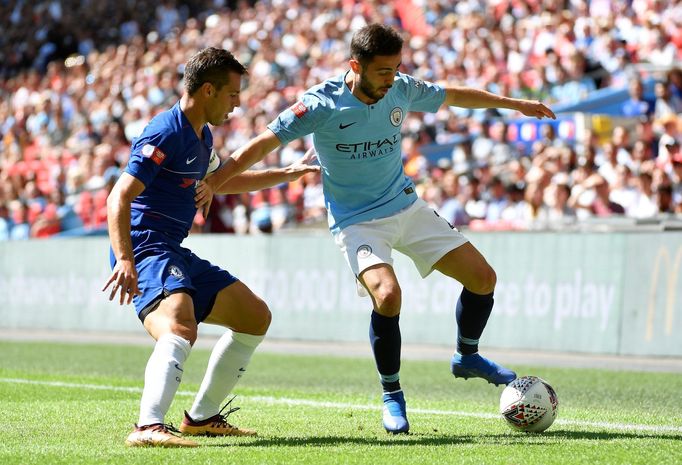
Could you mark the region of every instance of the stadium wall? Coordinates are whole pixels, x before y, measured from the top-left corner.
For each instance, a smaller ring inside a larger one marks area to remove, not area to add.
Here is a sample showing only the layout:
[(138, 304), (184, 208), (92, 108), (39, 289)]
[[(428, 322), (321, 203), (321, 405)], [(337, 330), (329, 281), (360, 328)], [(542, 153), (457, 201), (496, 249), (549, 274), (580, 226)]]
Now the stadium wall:
[[(678, 233), (473, 233), (467, 234), (496, 269), (498, 276), (495, 308), (481, 343), (487, 347), (568, 351), (614, 354), (682, 356), (682, 234)], [(297, 233), (271, 236), (204, 235), (189, 238), (185, 244), (201, 256), (229, 269), (267, 301), (273, 313), (271, 338), (341, 341), (366, 341), (371, 300), (357, 296), (354, 278), (336, 246), (327, 235)], [(0, 242), (0, 326), (6, 328), (125, 332), (143, 332), (131, 307), (112, 304), (100, 290), (109, 274), (107, 241), (106, 237)], [(455, 330), (454, 308), (461, 286), (436, 272), (423, 281), (408, 258), (396, 253), (396, 270), (403, 289), (402, 331), (405, 342), (453, 345)], [(202, 325), (203, 334), (219, 334), (219, 328)]]

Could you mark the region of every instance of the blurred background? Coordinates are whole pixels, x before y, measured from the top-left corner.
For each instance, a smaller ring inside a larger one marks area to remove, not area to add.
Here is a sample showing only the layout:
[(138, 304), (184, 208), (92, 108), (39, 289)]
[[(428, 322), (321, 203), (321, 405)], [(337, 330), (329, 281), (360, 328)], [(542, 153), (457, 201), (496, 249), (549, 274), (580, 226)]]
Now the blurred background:
[[(682, 213), (682, 4), (671, 0), (472, 0), (455, 2), (442, 0), (376, 1), (363, 0), (179, 1), (37, 1), (7, 0), (0, 2), (0, 199), (0, 240), (105, 233), (107, 194), (127, 160), (130, 143), (155, 114), (174, 104), (181, 94), (183, 63), (198, 49), (212, 45), (229, 49), (250, 69), (241, 107), (224, 126), (214, 128), (216, 146), (225, 157), (258, 132), (311, 85), (346, 70), (351, 33), (370, 21), (390, 24), (406, 34), (403, 71), (427, 80), (477, 87), (512, 96), (539, 99), (551, 105), (560, 118), (550, 123), (520, 118), (516, 112), (443, 108), (436, 114), (411, 114), (404, 124), (403, 153), (406, 173), (416, 181), (422, 197), (453, 224), (477, 230), (571, 228), (594, 218), (620, 218), (610, 223), (632, 225), (641, 220), (665, 220)], [(194, 232), (250, 234), (313, 226), (325, 229), (324, 208), (319, 177), (311, 174), (300, 181), (255, 193), (217, 197), (207, 220), (197, 217)], [(311, 142), (301, 139), (270, 155), (256, 168), (287, 165), (301, 156)]]
[[(224, 158), (258, 133), (309, 86), (346, 70), (352, 32), (373, 21), (392, 25), (404, 33), (403, 71), (425, 80), (476, 87), (511, 96), (543, 100), (559, 115), (557, 121), (532, 121), (512, 111), (445, 108), (434, 114), (411, 113), (405, 120), (402, 151), (406, 174), (414, 179), (421, 196), (445, 218), (468, 234), (499, 271), (498, 317), (491, 331), (500, 347), (521, 344), (509, 335), (532, 323), (547, 333), (520, 345), (570, 350), (682, 355), (674, 336), (680, 329), (679, 273), (682, 244), (682, 2), (671, 0), (350, 0), (188, 1), (0, 0), (0, 301), (13, 315), (5, 326), (79, 327), (44, 311), (40, 318), (20, 322), (22, 311), (55, 304), (61, 313), (77, 306), (74, 322), (93, 318), (85, 309), (101, 307), (105, 299), (98, 292), (106, 276), (106, 243), (33, 241), (28, 239), (106, 235), (106, 197), (128, 160), (130, 143), (154, 115), (176, 103), (182, 91), (183, 64), (196, 51), (209, 45), (230, 49), (250, 70), (241, 105), (224, 126), (213, 128), (215, 146)], [(299, 316), (302, 338), (326, 322), (309, 318), (319, 308), (362, 308), (357, 331), (341, 313), (338, 323), (364, 339), (369, 303), (341, 296), (351, 294), (353, 281), (328, 235), (319, 174), (310, 174), (297, 181), (258, 192), (215, 197), (207, 219), (197, 216), (189, 243), (208, 254), (217, 253), (216, 262), (250, 276), (272, 306)], [(430, 342), (451, 341), (451, 310), (457, 290), (441, 288), (437, 277), (420, 288), (416, 274), (401, 281), (415, 282), (412, 305), (448, 318), (448, 332)], [(273, 153), (255, 168), (286, 166), (301, 157), (312, 142), (300, 139)], [(305, 294), (319, 277), (349, 292)], [(437, 317), (431, 326), (406, 336), (418, 342), (443, 329)], [(65, 290), (59, 303), (44, 300), (51, 291), (75, 286), (84, 299)], [(280, 289), (271, 285), (302, 270), (300, 289), (286, 280)], [(315, 333), (321, 338), (347, 339), (344, 332)], [(298, 336), (286, 327), (273, 326), (274, 335)], [(61, 265), (47, 272), (46, 257), (51, 257)], [(293, 243), (300, 253), (289, 256), (285, 250)], [(656, 328), (670, 343), (661, 347)], [(91, 271), (85, 259), (99, 266)]]

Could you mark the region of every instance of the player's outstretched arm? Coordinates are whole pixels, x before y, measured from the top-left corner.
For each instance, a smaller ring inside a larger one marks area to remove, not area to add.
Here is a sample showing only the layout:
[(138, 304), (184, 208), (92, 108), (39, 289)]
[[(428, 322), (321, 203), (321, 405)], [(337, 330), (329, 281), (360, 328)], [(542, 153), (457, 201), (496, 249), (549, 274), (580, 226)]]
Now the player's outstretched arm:
[[(314, 149), (311, 148), (301, 159), (285, 167), (260, 170), (248, 170), (229, 179), (218, 188), (214, 193), (219, 194), (231, 194), (255, 191), (271, 187), (283, 183), (290, 182), (299, 178), (306, 173), (319, 171), (320, 167), (316, 163), (316, 155)], [(197, 196), (200, 189), (210, 188), (210, 186), (200, 185), (197, 189)]]
[[(315, 172), (320, 170), (320, 166), (316, 164), (316, 155), (314, 149), (311, 148), (301, 159), (286, 167), (263, 170), (248, 170), (231, 178), (222, 185), (217, 193), (222, 194), (230, 194), (255, 191), (274, 186), (281, 183), (290, 182), (309, 172)], [(209, 210), (211, 201), (214, 193), (212, 186), (205, 181), (201, 181), (196, 188), (195, 201), (195, 205), (201, 212), (205, 219)]]
[(222, 185), (229, 179), (243, 172), (257, 162), (263, 159), (269, 153), (279, 146), (280, 142), (273, 132), (267, 129), (251, 140), (245, 145), (233, 153), (223, 164), (207, 181), (215, 192), (219, 192)]
[(232, 154), (210, 177), (206, 178), (203, 186), (199, 186), (195, 193), (195, 206), (206, 215), (214, 192), (223, 192), (220, 187), (231, 178), (242, 173), (251, 166), (262, 159), (269, 153), (280, 145), (280, 142), (273, 132), (267, 129)]
[(143, 183), (131, 175), (124, 172), (114, 186), (107, 200), (107, 217), (109, 233), (112, 248), (116, 261), (111, 274), (102, 289), (104, 292), (111, 285), (109, 300), (113, 300), (117, 293), (119, 294), (119, 304), (130, 303), (135, 295), (141, 295), (138, 285), (138, 279), (134, 260), (130, 230), (131, 218), (131, 203), (137, 196), (143, 192), (145, 187)]
[(518, 111), (527, 116), (541, 119), (545, 117), (556, 119), (555, 115), (550, 108), (541, 102), (507, 97), (494, 94), (484, 90), (465, 87), (449, 87), (445, 89), (446, 91), (445, 104), (464, 108), (504, 108)]

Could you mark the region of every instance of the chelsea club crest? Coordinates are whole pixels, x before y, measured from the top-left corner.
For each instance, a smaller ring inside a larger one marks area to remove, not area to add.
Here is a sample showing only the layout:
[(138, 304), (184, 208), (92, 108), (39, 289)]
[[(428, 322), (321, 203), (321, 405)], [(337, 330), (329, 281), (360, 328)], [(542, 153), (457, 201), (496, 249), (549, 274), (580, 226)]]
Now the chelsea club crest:
[(172, 264), (169, 268), (169, 274), (174, 277), (180, 279), (184, 277), (182, 272), (177, 266), (173, 265)]

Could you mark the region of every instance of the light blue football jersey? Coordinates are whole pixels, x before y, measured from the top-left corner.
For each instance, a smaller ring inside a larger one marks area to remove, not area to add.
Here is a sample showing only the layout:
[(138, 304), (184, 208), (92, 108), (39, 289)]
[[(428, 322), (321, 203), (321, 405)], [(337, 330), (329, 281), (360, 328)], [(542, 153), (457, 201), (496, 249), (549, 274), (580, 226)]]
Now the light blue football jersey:
[(384, 97), (374, 104), (363, 103), (352, 94), (342, 75), (329, 79), (309, 89), (298, 102), (283, 112), (268, 126), (284, 145), (293, 140), (312, 133), (313, 141), (321, 166), (323, 188), (330, 229), (334, 232), (356, 223), (391, 216), (412, 204), (417, 198), (413, 181), (404, 173), (401, 150), (401, 126), (408, 111), (435, 112), (445, 100), (445, 91), (443, 87), (397, 72), (394, 84)]

